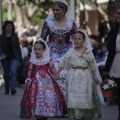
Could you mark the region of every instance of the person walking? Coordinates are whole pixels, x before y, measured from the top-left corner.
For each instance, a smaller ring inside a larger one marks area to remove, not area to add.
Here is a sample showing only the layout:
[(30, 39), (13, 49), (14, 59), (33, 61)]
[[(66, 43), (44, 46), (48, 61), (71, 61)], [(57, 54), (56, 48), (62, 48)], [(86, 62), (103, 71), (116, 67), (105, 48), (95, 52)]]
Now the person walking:
[[(101, 80), (101, 78), (97, 75), (99, 74), (96, 67), (96, 62), (94, 56), (92, 52), (92, 48), (90, 42), (87, 35), (84, 31), (80, 30), (79, 30), (75, 33), (74, 42), (74, 47), (68, 50), (68, 51), (63, 57), (61, 60), (58, 70), (56, 74), (56, 79), (59, 79), (59, 75), (60, 71), (64, 68), (68, 70), (68, 74), (66, 76), (67, 83), (66, 94), (66, 98), (68, 111), (68, 115), (69, 119), (74, 120), (96, 120), (97, 118), (101, 118), (100, 105), (98, 97), (98, 94), (103, 105), (104, 103), (105, 105), (104, 100), (100, 87), (98, 88), (100, 89), (96, 89), (96, 85), (98, 85), (98, 87)], [(101, 95), (100, 93), (101, 91)]]
[(56, 72), (56, 71), (54, 68), (54, 67), (50, 61), (50, 52), (48, 47), (45, 41), (41, 38), (37, 39), (33, 45), (33, 47), (30, 60), (29, 59), (28, 68), (27, 79), (25, 80), (26, 86), (21, 102), (20, 107), (21, 105), (20, 116), (22, 118), (36, 118), (36, 120), (47, 120), (49, 116), (50, 117), (59, 117), (63, 116), (67, 114), (67, 109), (63, 94), (61, 91), (59, 86), (55, 80), (54, 76)]
[(119, 112), (118, 116), (118, 120), (120, 120), (120, 9), (119, 7), (116, 11), (116, 20), (114, 26), (111, 30), (108, 35), (108, 55), (105, 65), (104, 69), (104, 73), (108, 73), (113, 80), (116, 81), (118, 88), (117, 97), (118, 95), (118, 108)]
[(16, 94), (16, 81), (17, 73), (17, 69), (21, 62), (22, 61), (21, 52), (20, 46), (19, 39), (16, 33), (15, 34), (15, 29), (13, 21), (10, 21), (8, 20), (3, 24), (2, 33), (0, 36), (0, 57), (1, 63), (3, 67), (4, 73), (3, 78), (4, 76), (5, 86), (5, 95), (8, 95), (10, 91), (10, 87), (11, 89), (11, 94), (14, 95)]
[[(73, 40), (74, 34), (77, 30), (78, 29), (77, 25), (74, 20), (70, 17), (70, 8), (69, 6), (65, 0), (56, 0), (56, 3), (55, 1), (52, 8), (53, 10), (53, 14), (49, 15), (45, 20), (40, 32), (40, 36), (45, 40), (50, 48), (51, 58), (54, 65), (57, 71), (58, 68), (58, 65), (61, 58), (68, 50), (70, 48), (73, 46)], [(61, 88), (64, 95), (65, 95), (65, 83), (64, 78), (65, 80), (65, 75), (67, 72), (66, 70), (62, 70), (60, 74), (61, 77), (59, 78), (62, 80), (58, 81), (57, 81)]]

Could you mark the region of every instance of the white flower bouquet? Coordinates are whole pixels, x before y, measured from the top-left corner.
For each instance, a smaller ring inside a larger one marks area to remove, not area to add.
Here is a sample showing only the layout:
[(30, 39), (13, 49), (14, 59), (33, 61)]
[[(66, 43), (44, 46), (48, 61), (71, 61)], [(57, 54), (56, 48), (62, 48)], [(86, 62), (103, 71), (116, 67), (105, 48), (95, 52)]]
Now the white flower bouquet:
[(101, 84), (101, 88), (104, 90), (115, 89), (117, 86), (117, 84), (115, 83), (116, 82), (110, 79), (106, 79), (102, 81)]

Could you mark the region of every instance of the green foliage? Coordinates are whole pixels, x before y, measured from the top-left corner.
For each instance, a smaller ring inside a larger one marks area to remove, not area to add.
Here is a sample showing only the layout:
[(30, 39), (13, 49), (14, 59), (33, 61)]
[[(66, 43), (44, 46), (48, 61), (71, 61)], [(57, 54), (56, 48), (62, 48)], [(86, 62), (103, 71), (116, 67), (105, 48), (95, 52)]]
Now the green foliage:
[(7, 8), (4, 8), (3, 6), (2, 11), (2, 22), (6, 21), (8, 19), (7, 14)]
[[(33, 16), (28, 19), (30, 20), (32, 24), (39, 24), (37, 25), (41, 26), (43, 22), (47, 15), (46, 12), (47, 11), (52, 8), (53, 3), (57, 0), (15, 0), (17, 4), (19, 7), (27, 9), (31, 6), (35, 7), (34, 6), (38, 7), (37, 8), (37, 10), (33, 15)], [(6, 5), (5, 3), (3, 7), (2, 5), (2, 20), (4, 21), (8, 19), (7, 14), (8, 16), (7, 10), (8, 10)], [(13, 15), (13, 19), (15, 22), (17, 15), (16, 17), (14, 13)], [(66, 0), (68, 3), (69, 5), (69, 1), (71, 0)], [(43, 11), (40, 10), (40, 8), (43, 8)], [(12, 11), (13, 13), (16, 11)]]
[(33, 16), (31, 19), (31, 23), (34, 24), (40, 25), (39, 26), (40, 28), (43, 23), (44, 19), (40, 17), (41, 15), (40, 11), (37, 11)]
[[(41, 26), (43, 22), (47, 15), (46, 15), (45, 11), (48, 11), (48, 9), (52, 8), (53, 3), (57, 0), (48, 0), (50, 1), (46, 0), (39, 0), (38, 5), (37, 2), (34, 0), (28, 0), (29, 2), (33, 4), (38, 6), (40, 9), (41, 7), (45, 10), (42, 12), (39, 10), (36, 12), (35, 13), (31, 19), (31, 22), (34, 24), (39, 24), (37, 25)], [(69, 3), (70, 0), (65, 0)]]

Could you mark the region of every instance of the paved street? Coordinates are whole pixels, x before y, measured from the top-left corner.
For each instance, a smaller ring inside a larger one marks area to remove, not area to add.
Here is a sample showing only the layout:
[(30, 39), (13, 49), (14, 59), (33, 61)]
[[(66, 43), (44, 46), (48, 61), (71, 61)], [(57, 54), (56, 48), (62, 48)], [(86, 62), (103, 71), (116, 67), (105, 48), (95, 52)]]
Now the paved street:
[[(25, 119), (20, 119), (19, 116), (20, 107), (19, 104), (20, 106), (20, 101), (23, 93), (24, 87), (25, 86), (21, 86), (17, 87), (17, 94), (15, 96), (9, 95), (4, 95), (4, 86), (2, 86), (4, 85), (0, 86), (0, 120), (27, 120)], [(117, 120), (117, 116), (118, 112), (117, 107), (116, 105), (106, 105), (108, 106), (101, 107), (102, 115), (103, 117), (100, 119), (98, 120)], [(69, 120), (66, 118), (49, 118), (49, 120)], [(36, 120), (34, 119), (28, 119), (31, 120)]]

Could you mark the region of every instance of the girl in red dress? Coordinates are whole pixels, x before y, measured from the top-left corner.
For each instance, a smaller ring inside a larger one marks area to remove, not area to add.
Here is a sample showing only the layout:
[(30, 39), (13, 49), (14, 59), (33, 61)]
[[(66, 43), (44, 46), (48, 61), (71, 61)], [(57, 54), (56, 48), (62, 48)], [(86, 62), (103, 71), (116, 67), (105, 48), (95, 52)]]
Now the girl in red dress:
[(46, 120), (49, 118), (47, 117), (63, 116), (67, 114), (67, 109), (63, 95), (57, 83), (54, 79), (54, 76), (56, 72), (51, 62), (50, 61), (50, 52), (48, 47), (45, 41), (41, 38), (40, 38), (34, 42), (33, 47), (30, 60), (29, 59), (28, 68), (27, 78), (25, 81), (26, 85), (25, 89), (21, 102), (20, 107), (21, 105), (20, 117), (23, 118), (29, 118), (33, 117), (37, 119), (35, 120)]

